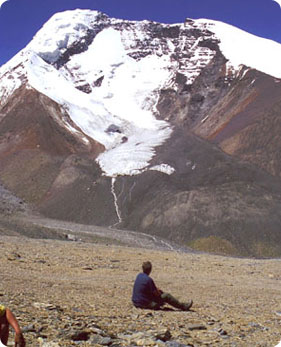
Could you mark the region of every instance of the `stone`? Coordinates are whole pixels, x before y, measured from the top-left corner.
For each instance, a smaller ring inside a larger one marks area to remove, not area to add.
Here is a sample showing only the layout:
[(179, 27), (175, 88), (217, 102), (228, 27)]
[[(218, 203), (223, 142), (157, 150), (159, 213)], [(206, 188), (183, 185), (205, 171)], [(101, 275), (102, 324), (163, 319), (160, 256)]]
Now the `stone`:
[(90, 332), (88, 331), (77, 331), (73, 333), (72, 333), (70, 337), (72, 339), (70, 340), (77, 341), (85, 341), (89, 340)]
[(227, 332), (223, 329), (219, 329), (218, 333), (222, 336), (226, 336), (227, 334)]
[(172, 336), (171, 332), (168, 329), (164, 332), (159, 333), (156, 335), (156, 339), (160, 340), (165, 342), (170, 340)]
[(32, 332), (36, 332), (35, 325), (33, 324), (29, 324), (29, 325), (24, 327), (21, 329), (23, 333)]
[(187, 329), (191, 331), (196, 330), (207, 330), (206, 326), (205, 326), (202, 324), (191, 324), (193, 325), (188, 325)]
[(44, 339), (40, 337), (38, 339), (39, 347), (60, 347), (60, 345), (56, 342), (52, 342), (44, 341)]
[(170, 341), (166, 343), (165, 346), (170, 347), (193, 347), (193, 345), (188, 344), (190, 345), (188, 345), (180, 343), (176, 341)]
[(99, 343), (103, 346), (107, 346), (112, 344), (112, 339), (109, 337), (103, 337), (101, 338)]

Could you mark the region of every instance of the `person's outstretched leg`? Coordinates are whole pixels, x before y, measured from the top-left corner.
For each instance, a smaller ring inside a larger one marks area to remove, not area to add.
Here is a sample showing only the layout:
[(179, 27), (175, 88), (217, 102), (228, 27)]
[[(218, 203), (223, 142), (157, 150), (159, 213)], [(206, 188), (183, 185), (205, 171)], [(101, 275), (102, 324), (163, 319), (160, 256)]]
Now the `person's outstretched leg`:
[(148, 308), (154, 310), (159, 310), (164, 303), (156, 302), (153, 301), (149, 303), (146, 308)]
[(174, 297), (171, 294), (167, 293), (162, 293), (161, 295), (161, 299), (166, 303), (167, 303), (172, 306), (179, 309), (184, 310), (186, 311), (190, 309), (193, 303), (193, 302), (191, 299), (189, 302), (185, 303), (183, 303), (179, 301)]

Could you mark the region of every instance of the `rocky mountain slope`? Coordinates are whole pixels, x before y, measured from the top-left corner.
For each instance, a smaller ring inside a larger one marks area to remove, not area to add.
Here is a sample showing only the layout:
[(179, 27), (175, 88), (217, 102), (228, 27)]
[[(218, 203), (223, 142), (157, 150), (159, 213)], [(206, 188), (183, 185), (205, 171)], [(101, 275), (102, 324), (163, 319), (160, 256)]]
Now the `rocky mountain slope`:
[(237, 255), (281, 256), (280, 226), (281, 222), (280, 139), (280, 69), (281, 47), (277, 43), (259, 38), (222, 23), (206, 20), (187, 20), (182, 24), (170, 25), (146, 21), (133, 22), (110, 18), (98, 11), (76, 10), (54, 15), (36, 35), (30, 44), (0, 69), (0, 179), (5, 188), (25, 202), (29, 207), (47, 217), (87, 224), (133, 230), (159, 236), (199, 249), (225, 252)]

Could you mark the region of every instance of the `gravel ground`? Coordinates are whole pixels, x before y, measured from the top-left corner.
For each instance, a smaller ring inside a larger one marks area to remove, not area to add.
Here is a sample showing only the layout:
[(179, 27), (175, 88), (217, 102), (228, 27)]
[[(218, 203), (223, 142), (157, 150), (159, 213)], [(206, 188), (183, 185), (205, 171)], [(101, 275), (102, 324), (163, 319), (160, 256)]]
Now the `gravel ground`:
[[(28, 346), (124, 346), (168, 346), (173, 347), (192, 346), (275, 346), (281, 339), (281, 289), (280, 285), (281, 269), (279, 259), (263, 260), (233, 258), (203, 254), (185, 253), (168, 250), (157, 250), (108, 244), (98, 244), (80, 241), (73, 242), (67, 241), (32, 239), (24, 237), (0, 236), (1, 275), (0, 301), (11, 308), (15, 313), (24, 329)], [(133, 282), (144, 260), (151, 260), (153, 264), (152, 276), (159, 287), (183, 300), (194, 299), (194, 307), (188, 312), (167, 309), (158, 311), (140, 310), (133, 307), (130, 300)]]

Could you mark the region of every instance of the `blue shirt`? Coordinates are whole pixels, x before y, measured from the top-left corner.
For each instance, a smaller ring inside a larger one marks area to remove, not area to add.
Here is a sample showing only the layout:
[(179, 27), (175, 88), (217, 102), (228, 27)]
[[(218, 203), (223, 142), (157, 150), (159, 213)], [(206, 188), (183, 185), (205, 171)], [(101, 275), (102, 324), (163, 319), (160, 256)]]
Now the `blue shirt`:
[(135, 306), (138, 307), (143, 307), (147, 306), (150, 302), (154, 300), (155, 296), (153, 294), (157, 289), (154, 282), (152, 278), (150, 278), (147, 274), (143, 273), (139, 273), (136, 278), (133, 289), (132, 300)]

